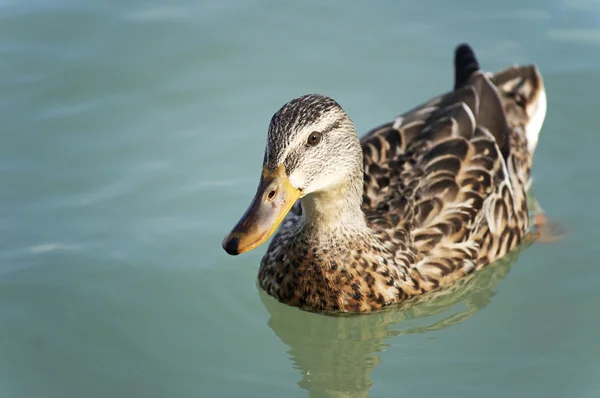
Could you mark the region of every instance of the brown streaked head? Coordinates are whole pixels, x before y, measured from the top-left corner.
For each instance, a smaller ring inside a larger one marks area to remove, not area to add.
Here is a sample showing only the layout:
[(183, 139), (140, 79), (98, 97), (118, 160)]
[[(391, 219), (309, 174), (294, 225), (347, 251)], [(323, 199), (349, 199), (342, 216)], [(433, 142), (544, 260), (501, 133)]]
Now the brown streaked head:
[[(334, 186), (347, 182), (350, 175), (358, 174), (362, 179), (362, 151), (354, 125), (342, 108), (331, 98), (315, 94), (311, 94), (294, 99), (286, 104), (274, 114), (269, 127), (262, 174), (257, 193), (245, 213), (230, 233), (225, 238), (222, 245), (227, 254), (235, 255), (251, 250), (266, 242), (275, 231), (298, 199), (319, 191), (325, 191)], [(362, 180), (359, 184), (362, 190)]]

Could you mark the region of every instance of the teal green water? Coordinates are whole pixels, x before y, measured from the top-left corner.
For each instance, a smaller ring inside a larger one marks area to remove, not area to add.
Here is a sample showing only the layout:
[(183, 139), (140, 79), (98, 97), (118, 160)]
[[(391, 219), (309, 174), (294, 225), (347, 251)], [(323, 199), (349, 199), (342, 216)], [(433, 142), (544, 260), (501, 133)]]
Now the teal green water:
[[(600, 269), (598, 262), (600, 170), (597, 99), (600, 88), (600, 6), (591, 0), (482, 1), (361, 2), (177, 1), (173, 2), (49, 0), (39, 1), (0, 0), (0, 397), (293, 397), (314, 396), (437, 397), (600, 397)], [(254, 282), (264, 247), (240, 257), (226, 256), (220, 241), (244, 210), (258, 183), (267, 126), (273, 112), (292, 97), (313, 91), (336, 97), (363, 132), (452, 86), (452, 48), (462, 40), (472, 43), (486, 69), (495, 70), (513, 63), (537, 62), (544, 76), (549, 100), (547, 117), (536, 154), (534, 192), (549, 218), (568, 227), (572, 234), (557, 243), (534, 245), (489, 268), (440, 297), (412, 307), (352, 318), (335, 318), (302, 312), (278, 303), (261, 293)]]

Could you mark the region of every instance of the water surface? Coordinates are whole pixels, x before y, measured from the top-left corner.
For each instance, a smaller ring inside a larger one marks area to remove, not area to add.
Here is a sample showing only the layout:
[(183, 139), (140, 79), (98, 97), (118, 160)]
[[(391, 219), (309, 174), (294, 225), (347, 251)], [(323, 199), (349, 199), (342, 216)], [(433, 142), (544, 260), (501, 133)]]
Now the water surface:
[[(0, 0), (0, 237), (0, 396), (18, 398), (63, 397), (350, 396), (564, 397), (600, 397), (600, 348), (599, 344), (600, 270), (597, 263), (599, 171), (597, 94), (600, 90), (600, 7), (594, 1), (440, 1), (370, 3), (242, 1), (201, 1), (149, 2), (137, 0), (99, 2), (67, 0), (24, 1)], [(452, 86), (451, 51), (461, 41), (471, 42), (486, 69), (496, 70), (513, 63), (537, 63), (543, 73), (549, 98), (548, 113), (534, 161), (534, 190), (548, 217), (568, 227), (573, 233), (558, 243), (528, 247), (441, 295), (414, 306), (358, 317), (335, 318), (302, 312), (278, 303), (258, 290), (255, 280), (263, 248), (239, 257), (228, 257), (220, 247), (221, 239), (245, 209), (258, 183), (267, 126), (272, 113), (290, 98), (314, 91), (336, 97), (363, 132)]]

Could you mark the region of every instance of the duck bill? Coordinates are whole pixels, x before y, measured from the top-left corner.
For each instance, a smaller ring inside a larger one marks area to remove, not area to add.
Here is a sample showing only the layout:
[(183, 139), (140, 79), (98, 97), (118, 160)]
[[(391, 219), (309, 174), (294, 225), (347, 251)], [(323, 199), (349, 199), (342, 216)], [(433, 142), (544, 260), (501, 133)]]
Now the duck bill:
[(277, 170), (271, 171), (266, 168), (263, 169), (260, 183), (256, 194), (249, 207), (230, 233), (223, 240), (223, 248), (229, 255), (237, 255), (251, 250), (266, 242), (275, 231), (301, 194), (301, 191), (293, 187), (288, 178), (283, 164)]

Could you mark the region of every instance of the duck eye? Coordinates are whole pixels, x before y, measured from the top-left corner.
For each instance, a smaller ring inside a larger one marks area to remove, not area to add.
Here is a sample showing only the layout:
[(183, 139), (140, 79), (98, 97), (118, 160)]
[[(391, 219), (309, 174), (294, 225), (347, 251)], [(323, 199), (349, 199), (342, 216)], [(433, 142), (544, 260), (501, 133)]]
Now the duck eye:
[(321, 140), (322, 134), (319, 132), (315, 132), (317, 131), (313, 132), (309, 135), (307, 142), (308, 145), (313, 146), (317, 145)]

